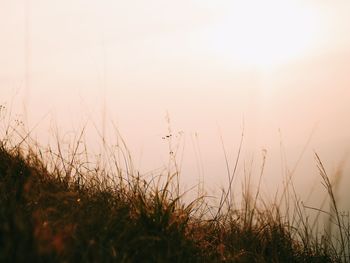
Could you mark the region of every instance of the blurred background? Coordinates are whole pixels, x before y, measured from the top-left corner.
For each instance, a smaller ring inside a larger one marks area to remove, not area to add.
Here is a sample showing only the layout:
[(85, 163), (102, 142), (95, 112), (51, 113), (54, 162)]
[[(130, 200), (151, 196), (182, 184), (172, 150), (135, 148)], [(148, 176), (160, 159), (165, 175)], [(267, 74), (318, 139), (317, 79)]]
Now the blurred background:
[[(329, 1), (243, 1), (185, 0), (171, 1), (151, 0), (147, 1), (77, 0), (46, 1), (40, 0), (0, 0), (0, 104), (12, 110), (12, 115), (24, 121), (29, 130), (34, 126), (33, 136), (45, 144), (54, 133), (53, 122), (62, 133), (78, 131), (88, 121), (107, 138), (113, 138), (112, 121), (118, 127), (130, 150), (137, 169), (144, 173), (167, 166), (169, 154), (169, 140), (164, 139), (171, 129), (173, 148), (180, 147), (176, 155), (181, 166), (183, 188), (189, 189), (203, 179), (209, 193), (219, 194), (220, 187), (227, 187), (227, 175), (223, 145), (232, 168), (236, 157), (243, 129), (244, 139), (236, 186), (239, 190), (247, 169), (253, 169), (253, 177), (257, 177), (261, 168), (263, 152), (267, 152), (262, 194), (271, 199), (280, 187), (286, 170), (294, 171), (295, 185), (304, 199), (314, 190), (310, 205), (317, 205), (321, 195), (325, 196), (314, 158), (314, 150), (320, 155), (329, 174), (334, 174), (340, 166), (343, 172), (337, 191), (341, 207), (349, 209), (347, 188), (350, 184), (350, 169), (349, 165), (350, 135), (350, 2), (341, 0)], [(95, 132), (87, 136), (87, 144), (98, 152), (101, 142)]]

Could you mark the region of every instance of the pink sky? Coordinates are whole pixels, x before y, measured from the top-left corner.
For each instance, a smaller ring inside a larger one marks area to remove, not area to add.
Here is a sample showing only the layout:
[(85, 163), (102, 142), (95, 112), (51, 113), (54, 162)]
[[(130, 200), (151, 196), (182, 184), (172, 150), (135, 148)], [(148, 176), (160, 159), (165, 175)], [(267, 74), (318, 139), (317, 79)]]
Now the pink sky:
[[(266, 1), (264, 5), (257, 1), (220, 1), (159, 1), (121, 1), (63, 0), (59, 1), (27, 0), (2, 1), (0, 11), (0, 103), (8, 103), (15, 96), (17, 112), (22, 113), (25, 104), (29, 125), (33, 125), (48, 112), (64, 131), (77, 128), (89, 111), (97, 123), (101, 123), (103, 104), (107, 106), (108, 117), (117, 123), (128, 143), (141, 170), (149, 171), (166, 163), (167, 149), (162, 137), (166, 131), (165, 113), (169, 112), (174, 131), (183, 131), (185, 136), (184, 181), (190, 186), (196, 182), (199, 173), (193, 163), (195, 159), (192, 137), (198, 132), (206, 179), (215, 187), (225, 184), (225, 167), (218, 128), (219, 126), (232, 158), (239, 141), (243, 116), (245, 123), (245, 156), (248, 160), (253, 154), (258, 162), (262, 148), (268, 149), (270, 164), (267, 168), (273, 179), (266, 180), (267, 187), (279, 179), (280, 131), (292, 166), (314, 128), (315, 132), (299, 170), (300, 174), (309, 174), (308, 182), (318, 181), (312, 154), (317, 149), (331, 171), (350, 149), (350, 15), (350, 3), (346, 1)], [(42, 122), (40, 134), (47, 131), (48, 120)], [(306, 176), (301, 175), (297, 182), (302, 188)], [(26, 85), (26, 71), (29, 77)]]

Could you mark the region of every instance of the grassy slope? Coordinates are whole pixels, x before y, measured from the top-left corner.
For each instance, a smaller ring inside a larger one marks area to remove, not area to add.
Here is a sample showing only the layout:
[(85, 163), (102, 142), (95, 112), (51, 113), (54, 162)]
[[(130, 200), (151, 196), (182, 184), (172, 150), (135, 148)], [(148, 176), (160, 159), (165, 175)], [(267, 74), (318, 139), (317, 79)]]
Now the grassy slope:
[(180, 198), (170, 191), (170, 182), (162, 187), (153, 187), (136, 176), (126, 182), (121, 181), (112, 187), (67, 180), (63, 170), (49, 173), (43, 160), (33, 153), (23, 154), (20, 147), (10, 148), (0, 142), (0, 262), (159, 262), (340, 262), (340, 254), (329, 243), (308, 237), (307, 228), (295, 230), (288, 220), (284, 220), (275, 207), (260, 209), (251, 206), (248, 199), (242, 209), (222, 209), (220, 213), (210, 216), (210, 211), (204, 216), (196, 211), (199, 201), (187, 206), (181, 203)]

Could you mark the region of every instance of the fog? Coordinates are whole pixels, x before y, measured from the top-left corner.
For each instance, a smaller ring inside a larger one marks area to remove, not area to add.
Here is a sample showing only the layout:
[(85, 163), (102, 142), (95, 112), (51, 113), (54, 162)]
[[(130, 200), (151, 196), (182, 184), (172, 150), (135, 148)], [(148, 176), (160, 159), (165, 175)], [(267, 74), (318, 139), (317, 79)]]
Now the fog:
[[(258, 11), (253, 0), (250, 7), (240, 5), (239, 1), (183, 1), (169, 2), (157, 0), (147, 1), (79, 1), (2, 0), (0, 12), (0, 104), (12, 107), (15, 117), (24, 119), (29, 128), (36, 126), (33, 132), (39, 140), (46, 141), (52, 132), (52, 122), (56, 123), (62, 133), (77, 130), (88, 120), (93, 123), (92, 128), (102, 130), (114, 122), (127, 143), (137, 168), (142, 172), (148, 172), (167, 165), (169, 155), (168, 142), (165, 138), (171, 125), (173, 145), (181, 144), (177, 156), (182, 165), (182, 182), (185, 189), (195, 185), (203, 176), (209, 193), (219, 193), (220, 186), (228, 186), (224, 151), (233, 167), (243, 130), (244, 136), (237, 190), (244, 175), (244, 170), (253, 160), (254, 171), (258, 176), (263, 152), (268, 152), (263, 182), (263, 194), (269, 197), (281, 186), (283, 170), (295, 168), (295, 186), (306, 197), (314, 185), (322, 189), (314, 157), (314, 150), (320, 155), (330, 175), (335, 172), (339, 164), (348, 157), (350, 146), (350, 33), (350, 4), (345, 1), (323, 1), (293, 2), (296, 14), (306, 20), (301, 26), (293, 13), (285, 15), (281, 4), (270, 0), (269, 10)], [(345, 162), (338, 196), (343, 206), (349, 208), (346, 193), (349, 182), (349, 162)], [(291, 17), (273, 30), (254, 35), (254, 30), (260, 32), (266, 28), (256, 29), (264, 19), (276, 15), (276, 19), (266, 26), (274, 28), (283, 17)], [(100, 138), (91, 136), (87, 143), (96, 148)], [(242, 21), (235, 18), (243, 10), (247, 12)], [(113, 130), (108, 130), (109, 137), (113, 137)], [(253, 21), (258, 13), (260, 21)], [(247, 21), (252, 21), (247, 28)], [(293, 3), (286, 1), (287, 6)]]

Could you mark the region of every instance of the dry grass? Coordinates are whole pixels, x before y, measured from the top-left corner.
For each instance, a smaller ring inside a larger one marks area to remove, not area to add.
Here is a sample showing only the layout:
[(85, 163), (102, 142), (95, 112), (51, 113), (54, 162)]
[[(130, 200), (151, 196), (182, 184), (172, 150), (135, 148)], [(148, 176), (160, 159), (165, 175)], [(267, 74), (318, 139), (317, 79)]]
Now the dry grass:
[[(242, 204), (238, 207), (233, 203), (232, 183), (237, 169), (228, 172), (229, 189), (224, 190), (218, 206), (211, 205), (202, 195), (189, 204), (185, 204), (179, 190), (179, 172), (168, 170), (165, 174), (146, 179), (134, 170), (131, 159), (124, 142), (120, 140), (118, 148), (123, 153), (112, 154), (106, 159), (97, 159), (93, 162), (82, 142), (84, 130), (78, 134), (69, 150), (65, 151), (60, 143), (53, 149), (44, 149), (31, 140), (29, 135), (20, 136), (16, 129), (8, 125), (0, 142), (0, 262), (185, 262), (349, 262), (349, 221), (338, 209), (332, 186), (321, 159), (316, 155), (318, 167), (325, 186), (332, 202), (332, 211), (328, 212), (318, 209), (318, 213), (328, 213), (337, 228), (337, 238), (325, 231), (317, 232), (308, 221), (307, 211), (295, 196), (295, 190), (285, 191), (291, 195), (284, 194), (284, 199), (295, 211), (292, 217), (282, 210), (277, 202), (268, 205), (260, 199), (259, 189), (255, 192), (251, 191), (249, 174), (243, 189)], [(264, 170), (265, 158), (263, 158), (260, 179)], [(11, 137), (21, 138), (15, 143), (11, 143)], [(239, 149), (235, 168), (239, 160)]]

